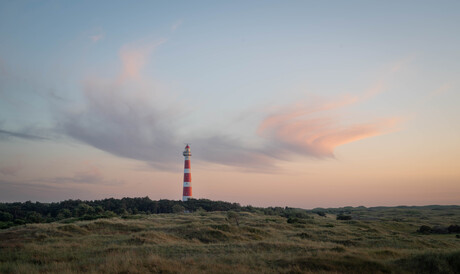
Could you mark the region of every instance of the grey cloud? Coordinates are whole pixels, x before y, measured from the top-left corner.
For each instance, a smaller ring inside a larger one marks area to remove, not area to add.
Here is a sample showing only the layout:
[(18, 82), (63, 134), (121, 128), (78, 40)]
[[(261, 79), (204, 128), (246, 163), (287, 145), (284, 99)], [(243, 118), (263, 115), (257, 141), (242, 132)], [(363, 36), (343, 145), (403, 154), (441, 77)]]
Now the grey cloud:
[(15, 132), (2, 129), (0, 129), (0, 139), (4, 139), (2, 140), (8, 139), (12, 137), (14, 138), (18, 138), (28, 140), (39, 141), (50, 140), (47, 138), (25, 132)]
[[(140, 94), (134, 88), (130, 90), (118, 84), (93, 84), (86, 85), (84, 92), (85, 98), (84, 106), (78, 112), (64, 111), (59, 114), (60, 120), (60, 130), (65, 134), (77, 140), (117, 156), (139, 160), (149, 163), (153, 167), (161, 170), (180, 171), (181, 165), (176, 164), (182, 161), (183, 138), (178, 125), (181, 120), (183, 112), (180, 108), (170, 108), (158, 105), (154, 98)], [(226, 135), (214, 134), (192, 137), (194, 133), (189, 133), (187, 139), (195, 145), (193, 149), (196, 160), (237, 167), (249, 170), (259, 170), (273, 168), (274, 152), (267, 153), (267, 150), (251, 148), (243, 145), (239, 140)]]
[(22, 168), (23, 167), (19, 164), (15, 164), (17, 165), (9, 165), (0, 167), (0, 174), (4, 175), (5, 176), (16, 176), (18, 173)]
[(196, 155), (198, 160), (220, 164), (224, 165), (237, 167), (243, 170), (250, 171), (260, 171), (262, 170), (267, 171), (272, 170), (273, 172), (276, 168), (274, 164), (275, 154), (274, 150), (267, 149), (266, 147), (262, 149), (253, 148), (246, 146), (239, 140), (226, 135), (215, 135), (210, 137), (192, 139), (192, 144), (196, 144), (193, 148), (192, 154)]
[(39, 179), (35, 181), (38, 182), (56, 184), (75, 184), (106, 185), (122, 185), (124, 181), (118, 180), (108, 180), (100, 176), (95, 175), (91, 174), (75, 174), (74, 176), (68, 177), (59, 177)]
[(59, 113), (59, 128), (65, 134), (77, 140), (102, 150), (121, 157), (145, 161), (155, 166), (176, 160), (173, 150), (177, 150), (177, 137), (173, 125), (175, 117), (174, 112), (167, 109), (161, 110), (153, 98), (122, 87), (114, 84), (100, 85), (88, 84), (85, 89), (85, 100), (83, 108), (78, 113), (65, 110)]
[(22, 181), (0, 180), (0, 200), (4, 202), (14, 202), (31, 200), (33, 201), (38, 200), (42, 202), (51, 202), (60, 201), (66, 199), (81, 199), (81, 197), (88, 197), (88, 191), (84, 189), (80, 189), (67, 184), (51, 184), (35, 181)]
[(90, 185), (119, 186), (124, 184), (124, 182), (120, 180), (111, 180), (105, 178), (97, 172), (90, 170), (75, 173), (74, 176), (64, 177), (39, 178), (32, 180), (11, 179), (11, 180), (0, 179), (0, 201), (21, 201), (38, 199), (41, 201), (55, 201), (59, 197), (58, 201), (64, 198), (80, 198), (88, 195), (88, 188)]

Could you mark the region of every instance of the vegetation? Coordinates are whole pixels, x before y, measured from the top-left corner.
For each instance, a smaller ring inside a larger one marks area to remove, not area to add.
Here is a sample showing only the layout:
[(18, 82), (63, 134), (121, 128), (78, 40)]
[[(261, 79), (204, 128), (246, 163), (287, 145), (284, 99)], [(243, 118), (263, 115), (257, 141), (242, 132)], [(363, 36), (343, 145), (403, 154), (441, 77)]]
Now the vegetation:
[[(125, 200), (127, 206), (121, 210), (104, 206), (105, 202), (71, 202), (76, 206), (57, 209), (56, 217), (61, 214), (62, 219), (51, 223), (38, 223), (18, 225), (0, 231), (0, 273), (65, 273), (82, 272), (127, 273), (161, 272), (174, 273), (180, 272), (201, 273), (302, 273), (306, 272), (341, 273), (460, 273), (460, 240), (455, 232), (460, 222), (460, 207), (452, 206), (349, 208), (303, 210), (290, 208), (265, 208), (243, 207), (235, 204), (205, 200), (192, 200), (190, 204), (176, 201), (161, 200), (161, 210), (169, 210), (168, 214), (150, 214)], [(48, 213), (44, 211), (23, 211), (24, 221), (47, 221)], [(9, 211), (13, 204), (2, 204), (1, 220), (16, 223), (15, 215)], [(439, 234), (431, 232), (434, 227), (450, 228), (451, 233)], [(351, 220), (337, 220), (338, 215), (351, 216)], [(431, 229), (425, 234), (419, 231), (423, 225)], [(159, 209), (160, 201), (151, 201), (145, 204), (157, 204)], [(105, 216), (101, 219), (91, 219), (90, 216)], [(51, 207), (45, 204), (38, 204), (38, 208)], [(137, 207), (138, 213), (129, 213)]]
[[(220, 201), (213, 201), (206, 199), (191, 199), (185, 202), (170, 200), (164, 200), (154, 201), (146, 197), (142, 198), (128, 198), (116, 199), (112, 198), (108, 199), (91, 201), (72, 200), (68, 200), (57, 203), (44, 203), (28, 201), (24, 203), (19, 202), (13, 203), (0, 203), (0, 229), (7, 228), (28, 223), (49, 223), (70, 218), (67, 222), (71, 222), (79, 220), (91, 220), (105, 218), (110, 218), (116, 216), (124, 217), (135, 214), (151, 214), (172, 213), (195, 212), (231, 211), (256, 212), (262, 213), (268, 215), (276, 215), (285, 217), (302, 218), (310, 218), (308, 210), (285, 207), (256, 208), (251, 206), (242, 207), (237, 203), (232, 203)], [(230, 217), (238, 222), (237, 218)]]
[(226, 211), (230, 210), (247, 211), (253, 207), (241, 207), (239, 204), (219, 201), (212, 201), (205, 199), (192, 199), (186, 202), (169, 200), (164, 200), (154, 201), (146, 197), (143, 198), (130, 198), (116, 199), (112, 198), (108, 199), (91, 201), (72, 200), (68, 200), (57, 203), (44, 203), (28, 201), (24, 203), (19, 202), (13, 203), (0, 203), (0, 229), (28, 223), (49, 223), (69, 218), (74, 218), (70, 221), (81, 220), (91, 220), (103, 218), (108, 218), (116, 216), (124, 216), (136, 214), (150, 214), (192, 212), (200, 209), (206, 211)]

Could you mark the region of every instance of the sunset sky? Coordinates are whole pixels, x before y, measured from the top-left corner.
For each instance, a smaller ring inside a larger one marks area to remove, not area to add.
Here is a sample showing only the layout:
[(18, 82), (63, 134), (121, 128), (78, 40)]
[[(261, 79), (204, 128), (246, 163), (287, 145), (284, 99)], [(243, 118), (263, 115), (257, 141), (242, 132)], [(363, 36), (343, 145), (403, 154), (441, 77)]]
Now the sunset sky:
[(191, 159), (193, 196), (257, 206), (288, 206), (305, 208), (351, 206), (460, 204), (460, 1), (0, 1), (0, 201), (51, 201), (132, 197), (180, 200), (182, 196), (184, 143), (191, 143)]

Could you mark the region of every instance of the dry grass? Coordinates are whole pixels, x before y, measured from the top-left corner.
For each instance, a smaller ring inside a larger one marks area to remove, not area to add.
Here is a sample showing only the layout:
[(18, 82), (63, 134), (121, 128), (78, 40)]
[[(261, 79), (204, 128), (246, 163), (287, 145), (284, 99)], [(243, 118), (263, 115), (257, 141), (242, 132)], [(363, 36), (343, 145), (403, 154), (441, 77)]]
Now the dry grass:
[(0, 231), (0, 273), (73, 273), (78, 272), (101, 273), (142, 273), (151, 272), (174, 273), (182, 272), (195, 273), (302, 273), (316, 272), (327, 273), (386, 273), (435, 272), (454, 273), (460, 271), (460, 240), (453, 235), (422, 235), (415, 232), (420, 225), (459, 224), (460, 218), (459, 210), (404, 210), (392, 208), (376, 212), (366, 211), (353, 213), (357, 220), (347, 221), (336, 221), (334, 215), (328, 214), (326, 218), (311, 214), (314, 219), (307, 219), (305, 224), (289, 224), (284, 217), (247, 213), (241, 213), (239, 226), (226, 219), (226, 213), (142, 215), (137, 219), (109, 219), (77, 222), (70, 224), (60, 223), (27, 225)]

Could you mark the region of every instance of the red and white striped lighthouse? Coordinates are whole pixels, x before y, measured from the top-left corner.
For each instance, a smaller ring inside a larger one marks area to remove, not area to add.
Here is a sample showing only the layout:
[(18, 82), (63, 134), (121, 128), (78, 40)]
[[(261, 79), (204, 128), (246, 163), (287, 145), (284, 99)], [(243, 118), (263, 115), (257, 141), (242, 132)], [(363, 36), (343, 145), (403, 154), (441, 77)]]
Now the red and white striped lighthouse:
[(183, 153), (184, 158), (185, 156), (184, 172), (183, 193), (183, 201), (187, 201), (188, 199), (192, 197), (191, 173), (190, 162), (191, 153), (190, 150), (190, 146), (187, 144)]

